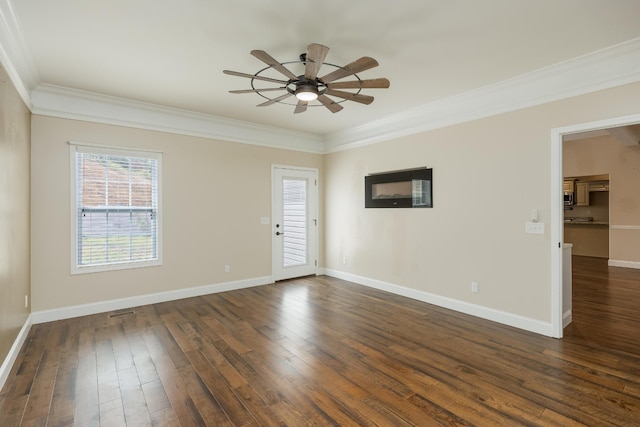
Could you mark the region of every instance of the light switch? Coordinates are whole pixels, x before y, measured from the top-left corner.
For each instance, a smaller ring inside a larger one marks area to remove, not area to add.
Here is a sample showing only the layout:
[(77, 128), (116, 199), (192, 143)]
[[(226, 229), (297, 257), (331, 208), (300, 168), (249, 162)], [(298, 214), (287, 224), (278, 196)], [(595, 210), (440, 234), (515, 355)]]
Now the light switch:
[(527, 222), (525, 228), (525, 233), (530, 234), (544, 234), (544, 223), (532, 222)]
[(270, 223), (270, 218), (268, 217), (260, 217), (260, 224), (265, 225), (271, 224)]

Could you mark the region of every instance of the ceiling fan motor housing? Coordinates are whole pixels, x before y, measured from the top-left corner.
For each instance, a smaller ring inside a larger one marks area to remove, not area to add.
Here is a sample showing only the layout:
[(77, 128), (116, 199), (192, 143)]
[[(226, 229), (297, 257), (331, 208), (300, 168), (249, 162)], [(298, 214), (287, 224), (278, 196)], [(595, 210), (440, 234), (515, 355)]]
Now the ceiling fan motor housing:
[[(316, 99), (320, 95), (325, 94), (327, 90), (326, 86), (317, 78), (313, 80), (307, 79), (304, 75), (300, 75), (297, 80), (291, 80), (288, 82), (287, 89), (290, 93), (294, 94), (297, 98), (306, 101), (311, 101)], [(311, 94), (306, 96), (303, 94)]]

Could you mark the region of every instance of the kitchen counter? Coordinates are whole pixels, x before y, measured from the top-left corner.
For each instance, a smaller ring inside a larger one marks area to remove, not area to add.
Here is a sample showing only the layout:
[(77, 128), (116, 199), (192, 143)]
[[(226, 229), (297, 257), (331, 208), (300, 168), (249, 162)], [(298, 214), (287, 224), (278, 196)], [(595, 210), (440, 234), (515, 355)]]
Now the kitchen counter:
[(608, 227), (609, 223), (605, 221), (591, 221), (571, 220), (566, 220), (565, 218), (564, 222), (565, 226), (566, 224), (577, 225), (604, 225)]
[(609, 258), (609, 225), (607, 220), (603, 221), (594, 220), (589, 217), (575, 217), (564, 220), (564, 242), (573, 244), (572, 253), (574, 255), (605, 258)]
[(609, 225), (607, 221), (600, 220), (596, 220), (590, 216), (577, 216), (573, 217), (569, 216), (564, 216), (564, 224), (573, 224), (596, 225)]

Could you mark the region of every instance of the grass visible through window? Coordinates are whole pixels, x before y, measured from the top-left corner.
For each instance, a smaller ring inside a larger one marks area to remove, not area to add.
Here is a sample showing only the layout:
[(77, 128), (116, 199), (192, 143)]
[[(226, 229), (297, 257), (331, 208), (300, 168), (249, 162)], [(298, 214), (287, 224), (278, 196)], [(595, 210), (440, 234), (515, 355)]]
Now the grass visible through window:
[(81, 258), (84, 265), (104, 264), (109, 263), (128, 262), (143, 259), (155, 259), (153, 236), (110, 236), (107, 241), (107, 237), (85, 237), (81, 239)]

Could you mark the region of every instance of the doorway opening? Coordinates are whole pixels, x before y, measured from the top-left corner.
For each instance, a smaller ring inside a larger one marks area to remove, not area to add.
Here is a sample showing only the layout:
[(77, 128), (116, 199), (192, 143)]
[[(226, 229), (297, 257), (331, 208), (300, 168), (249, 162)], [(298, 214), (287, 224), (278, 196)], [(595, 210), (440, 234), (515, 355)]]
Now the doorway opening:
[(557, 338), (563, 338), (563, 317), (566, 317), (566, 305), (563, 300), (563, 276), (564, 264), (563, 260), (564, 242), (564, 191), (563, 184), (564, 180), (563, 155), (564, 138), (570, 138), (574, 135), (584, 133), (606, 132), (610, 130), (640, 124), (640, 114), (581, 124), (551, 130), (552, 146), (551, 207), (551, 239), (552, 251), (551, 270), (552, 278), (551, 283), (552, 335)]

